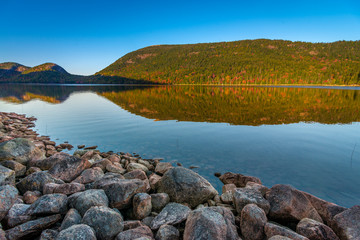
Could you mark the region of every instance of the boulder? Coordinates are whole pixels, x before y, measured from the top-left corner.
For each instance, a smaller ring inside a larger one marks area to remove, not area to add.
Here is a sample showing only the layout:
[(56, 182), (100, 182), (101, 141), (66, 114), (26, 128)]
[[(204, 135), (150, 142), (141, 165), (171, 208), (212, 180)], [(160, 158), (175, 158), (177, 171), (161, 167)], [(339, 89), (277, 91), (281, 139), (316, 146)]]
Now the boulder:
[(59, 233), (56, 239), (57, 240), (97, 240), (96, 235), (95, 237), (95, 232), (90, 226), (83, 224), (77, 224), (63, 230)]
[(70, 195), (75, 193), (80, 192), (85, 190), (85, 185), (78, 183), (71, 182), (71, 183), (58, 184), (54, 183), (48, 183), (44, 185), (43, 192), (44, 194), (61, 193), (66, 195)]
[(82, 219), (82, 223), (86, 224), (94, 229), (97, 239), (102, 240), (111, 240), (115, 238), (119, 232), (123, 230), (124, 226), (122, 216), (116, 211), (105, 206), (95, 206), (87, 210)]
[(245, 187), (248, 181), (249, 182), (254, 182), (260, 184), (262, 184), (261, 183), (260, 179), (252, 176), (245, 176), (245, 175), (228, 172), (219, 177), (220, 180), (225, 184), (235, 184), (237, 188), (241, 187)]
[(127, 230), (136, 228), (144, 225), (141, 221), (137, 220), (127, 220), (129, 221), (124, 221), (124, 229), (122, 230), (126, 231)]
[(360, 205), (356, 205), (351, 208), (336, 215), (333, 219), (332, 228), (337, 235), (341, 240), (358, 240), (360, 237)]
[(166, 173), (169, 169), (173, 168), (172, 164), (168, 162), (161, 162), (157, 164), (155, 170), (156, 173), (162, 175)]
[(311, 240), (339, 240), (339, 239), (331, 228), (322, 223), (316, 221), (312, 219), (307, 218), (303, 218), (298, 224), (296, 228), (296, 232), (310, 239)]
[(15, 203), (18, 197), (18, 190), (14, 187), (10, 185), (3, 185), (5, 186), (0, 186), (0, 221), (5, 217), (8, 212)]
[(140, 220), (150, 215), (152, 208), (152, 199), (150, 195), (146, 193), (138, 193), (134, 195), (133, 200), (133, 213), (135, 218)]
[(127, 179), (137, 179), (144, 180), (148, 179), (145, 172), (144, 171), (140, 169), (135, 169), (137, 170), (134, 170), (125, 174), (124, 173), (124, 178)]
[(1, 165), (0, 166), (0, 186), (5, 185), (15, 185), (15, 171), (12, 170)]
[(265, 230), (265, 234), (268, 239), (276, 235), (287, 237), (293, 240), (309, 240), (309, 239), (295, 232), (288, 228), (278, 224), (271, 222), (266, 222), (264, 230)]
[(172, 225), (180, 223), (186, 220), (191, 210), (190, 208), (181, 204), (175, 203), (168, 203), (162, 210), (152, 221), (150, 226), (152, 230), (156, 230), (157, 229), (162, 225), (167, 224)]
[(266, 214), (269, 212), (270, 206), (269, 202), (265, 199), (259, 191), (253, 189), (245, 188), (236, 188), (233, 193), (233, 200), (236, 211), (240, 214), (243, 208), (248, 204), (255, 204), (264, 210)]
[(267, 198), (270, 203), (270, 210), (269, 214), (270, 218), (278, 220), (284, 222), (297, 222), (304, 218), (310, 218), (320, 222), (322, 222), (321, 218), (306, 196), (300, 191), (288, 185), (283, 185), (279, 184), (272, 187), (267, 195)]
[(179, 240), (180, 236), (178, 229), (173, 226), (169, 225), (162, 225), (157, 232), (155, 239), (158, 240)]
[(220, 197), (221, 201), (222, 202), (226, 204), (232, 204), (233, 202), (233, 193), (232, 191), (228, 191), (222, 194), (221, 195)]
[(64, 230), (74, 225), (80, 224), (82, 219), (81, 215), (79, 213), (75, 208), (71, 208), (66, 214), (62, 222), (60, 229), (63, 230)]
[(112, 177), (114, 178), (106, 178), (104, 177), (94, 183), (94, 188), (103, 189), (108, 197), (109, 201), (110, 207), (114, 208), (123, 209), (129, 206), (131, 203), (132, 198), (136, 193), (145, 192), (148, 190), (145, 182), (141, 180), (137, 179), (123, 179)]
[(0, 228), (0, 240), (7, 240), (5, 231), (4, 230)]
[(43, 188), (46, 183), (56, 183), (61, 184), (65, 183), (62, 180), (55, 178), (48, 173), (43, 171), (39, 172), (36, 172), (31, 174), (24, 178), (16, 185), (20, 192), (23, 194), (28, 191), (38, 191), (42, 192)]
[(103, 189), (91, 189), (83, 192), (76, 193), (72, 195), (68, 198), (69, 207), (74, 208), (79, 211), (80, 215), (84, 215), (86, 211), (90, 208), (94, 206), (106, 206), (106, 208), (109, 204), (109, 201)]
[(10, 209), (6, 217), (8, 227), (11, 228), (12, 228), (18, 225), (26, 222), (31, 220), (32, 218), (30, 215), (26, 214), (26, 212), (30, 206), (31, 205), (23, 204), (14, 204)]
[(28, 191), (23, 194), (23, 199), (26, 204), (31, 204), (35, 202), (38, 198), (42, 196), (41, 192), (37, 191)]
[(261, 240), (265, 238), (265, 234), (264, 229), (267, 219), (266, 214), (263, 209), (254, 204), (248, 204), (242, 209), (241, 214), (240, 226), (242, 234), (243, 235), (245, 239), (252, 240)]
[(159, 182), (158, 188), (158, 192), (164, 192), (168, 194), (172, 202), (186, 203), (193, 207), (212, 199), (218, 193), (212, 185), (205, 179), (198, 174), (189, 169), (181, 167), (175, 167), (177, 168), (172, 168), (166, 172)]
[(59, 213), (62, 214), (66, 213), (67, 209), (67, 196), (64, 194), (47, 194), (49, 195), (44, 195), (37, 199), (28, 209), (26, 213), (29, 215), (39, 216), (40, 215), (46, 215), (55, 214)]
[(151, 174), (153, 175), (150, 175), (149, 179), (149, 183), (152, 190), (156, 190), (158, 186), (158, 184), (160, 181), (162, 177), (156, 174)]
[(276, 235), (272, 237), (267, 240), (291, 240), (293, 239), (284, 236)]
[(91, 166), (90, 162), (88, 160), (82, 159), (72, 156), (69, 155), (68, 157), (61, 161), (57, 163), (51, 168), (50, 168), (48, 172), (54, 177), (62, 180), (66, 182), (70, 182), (80, 175), (83, 171)]
[(227, 192), (234, 192), (232, 191), (236, 189), (236, 185), (234, 184), (225, 184), (224, 186), (223, 184), (222, 191), (223, 194)]
[(127, 230), (119, 233), (116, 238), (116, 240), (129, 240), (138, 239), (143, 237), (149, 239), (154, 239), (153, 236), (153, 234), (150, 228), (146, 226), (141, 226), (136, 228)]
[(157, 194), (152, 194), (150, 195), (151, 197), (152, 210), (156, 212), (160, 212), (170, 201), (168, 194), (164, 193), (155, 193)]
[(259, 191), (265, 198), (265, 196), (269, 190), (269, 188), (265, 186), (258, 183), (251, 182), (247, 182), (245, 187), (248, 188), (253, 189)]
[(94, 168), (90, 168), (83, 171), (73, 182), (84, 184), (90, 183), (100, 179), (104, 176), (104, 173), (101, 168), (97, 167), (92, 167)]
[[(186, 240), (227, 240), (240, 239), (236, 231), (235, 223), (234, 219), (231, 220), (226, 216), (232, 213), (229, 210), (224, 208), (209, 207), (205, 207), (192, 211), (189, 215), (186, 224), (183, 239)], [(226, 215), (222, 215), (221, 212), (226, 213)], [(232, 219), (234, 217), (232, 214)]]
[(127, 165), (127, 169), (125, 169), (129, 172), (139, 169), (144, 171), (145, 172), (149, 171), (149, 169), (145, 166), (141, 164), (137, 163), (130, 163)]
[(44, 159), (45, 157), (45, 152), (36, 147), (34, 143), (31, 140), (23, 138), (16, 138), (9, 141), (4, 142), (0, 143), (0, 161), (5, 160), (14, 160), (22, 164), (26, 164), (27, 162), (31, 160), (35, 160)]
[(120, 163), (114, 162), (110, 164), (108, 164), (106, 165), (106, 169), (109, 173), (110, 172), (116, 173), (123, 174), (126, 172), (126, 169), (123, 168)]
[[(41, 169), (42, 170), (47, 170), (51, 169), (54, 165), (58, 163), (66, 160), (70, 155), (66, 153), (60, 152), (59, 153), (55, 153), (55, 154), (47, 158), (43, 159), (30, 161), (28, 164), (29, 167), (37, 167)], [(53, 145), (49, 145), (47, 146), (51, 146)]]
[(6, 230), (6, 237), (9, 239), (14, 240), (21, 239), (38, 234), (43, 230), (48, 228), (57, 222), (61, 219), (61, 215), (59, 214), (58, 214), (50, 216), (36, 219), (36, 220), (29, 221), (10, 229)]
[(22, 164), (12, 160), (7, 160), (0, 162), (2, 166), (3, 166), (14, 171), (15, 171), (15, 177), (20, 177), (25, 175), (26, 171), (26, 166), (25, 166)]
[(336, 215), (348, 209), (346, 208), (335, 204), (316, 197), (308, 193), (304, 192), (302, 192), (310, 201), (312, 205), (316, 210), (319, 214), (326, 225), (331, 226), (332, 226), (332, 221), (335, 215)]

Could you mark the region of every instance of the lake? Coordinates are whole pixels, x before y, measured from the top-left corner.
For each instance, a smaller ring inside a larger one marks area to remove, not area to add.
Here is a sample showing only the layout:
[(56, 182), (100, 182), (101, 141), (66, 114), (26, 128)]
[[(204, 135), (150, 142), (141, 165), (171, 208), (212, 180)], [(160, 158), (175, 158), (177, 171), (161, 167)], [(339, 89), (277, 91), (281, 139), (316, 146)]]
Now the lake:
[(206, 178), (221, 192), (222, 183), (212, 174), (216, 172), (224, 173), (228, 171), (259, 177), (266, 186), (270, 187), (275, 184), (290, 184), (297, 188), (332, 202), (348, 207), (360, 203), (360, 88), (356, 87), (349, 88), (267, 87), (160, 86), (147, 86), (55, 85), (27, 85), (1, 84), (0, 89), (0, 111), (23, 113), (38, 118), (35, 129), (42, 135), (48, 135), (59, 144), (66, 141), (73, 145), (98, 145), (101, 151), (109, 151), (137, 153), (144, 158), (160, 157), (172, 163), (181, 162), (185, 167), (198, 166), (194, 170)]

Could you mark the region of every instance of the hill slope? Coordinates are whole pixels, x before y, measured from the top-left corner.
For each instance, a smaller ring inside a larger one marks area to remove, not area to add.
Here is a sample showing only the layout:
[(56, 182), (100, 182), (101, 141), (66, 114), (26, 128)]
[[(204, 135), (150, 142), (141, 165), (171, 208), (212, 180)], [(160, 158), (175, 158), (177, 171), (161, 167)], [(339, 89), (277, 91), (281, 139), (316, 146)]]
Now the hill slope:
[(129, 53), (95, 75), (106, 76), (119, 76), (137, 80), (146, 80), (157, 83), (178, 84), (307, 84), (360, 84), (360, 41), (342, 41), (329, 43), (290, 42), (292, 41), (259, 39), (257, 40), (247, 40), (232, 42), (177, 45), (161, 45), (148, 47)]

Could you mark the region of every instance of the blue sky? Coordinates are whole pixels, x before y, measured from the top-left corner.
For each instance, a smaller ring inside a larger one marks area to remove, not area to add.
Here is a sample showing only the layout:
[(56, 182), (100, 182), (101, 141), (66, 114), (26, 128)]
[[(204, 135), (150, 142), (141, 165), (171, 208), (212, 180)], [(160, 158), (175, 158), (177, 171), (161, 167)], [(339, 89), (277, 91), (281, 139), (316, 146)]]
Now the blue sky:
[(65, 68), (69, 72), (75, 74), (90, 75), (102, 69), (130, 51), (151, 45), (164, 44), (177, 44), (226, 41), (263, 38), (318, 42), (330, 42), (340, 40), (360, 40), (360, 0), (326, 1), (307, 0), (301, 1), (239, 1), (211, 1), (155, 1), (66, 0), (0, 0), (0, 20), (2, 24), (0, 30), (0, 62), (12, 61), (30, 66), (34, 66), (46, 62), (54, 62)]

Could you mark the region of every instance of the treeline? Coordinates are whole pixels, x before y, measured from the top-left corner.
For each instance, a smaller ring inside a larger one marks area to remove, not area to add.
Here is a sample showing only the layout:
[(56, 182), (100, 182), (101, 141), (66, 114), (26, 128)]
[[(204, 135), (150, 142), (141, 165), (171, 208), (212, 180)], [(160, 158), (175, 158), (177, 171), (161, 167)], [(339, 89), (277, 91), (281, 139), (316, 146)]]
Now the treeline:
[(328, 43), (290, 42), (292, 41), (260, 39), (256, 40), (247, 40), (232, 42), (177, 45), (167, 45), (151, 46), (129, 53), (95, 75), (114, 76), (119, 76), (127, 78), (165, 84), (324, 84), (345, 85), (360, 84), (360, 41), (341, 41)]

